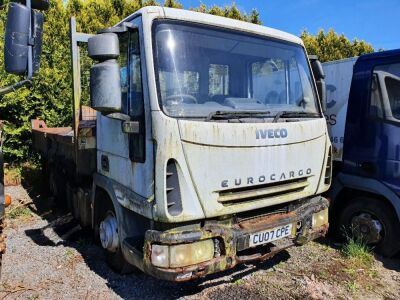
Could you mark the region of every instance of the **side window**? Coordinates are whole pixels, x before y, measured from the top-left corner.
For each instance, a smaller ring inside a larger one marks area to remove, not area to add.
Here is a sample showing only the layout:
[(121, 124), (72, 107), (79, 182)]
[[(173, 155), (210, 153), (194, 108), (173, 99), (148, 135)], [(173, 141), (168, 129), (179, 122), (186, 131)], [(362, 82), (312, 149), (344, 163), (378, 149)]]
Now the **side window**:
[(142, 78), (141, 65), (140, 50), (139, 37), (137, 32), (135, 32), (130, 34), (129, 43), (129, 72), (130, 70), (129, 79), (130, 83), (129, 100), (129, 115), (136, 117), (141, 116), (144, 112), (144, 106), (143, 95)]
[(371, 88), (371, 93), (370, 108), (369, 113), (370, 111), (370, 116), (376, 118), (382, 118), (384, 117), (382, 103), (382, 99), (381, 90), (380, 88), (378, 76), (375, 74), (373, 74)]
[(398, 120), (400, 120), (400, 78), (388, 77), (385, 80), (386, 87), (387, 89), (390, 106), (392, 112), (392, 116)]
[(124, 113), (128, 113), (128, 90), (129, 86), (128, 79), (128, 54), (129, 34), (127, 33), (124, 34), (119, 37), (120, 45), (120, 55), (118, 59), (118, 61), (120, 68), (121, 85), (122, 99), (122, 109)]
[(198, 72), (192, 71), (184, 71), (183, 76), (184, 86), (188, 87), (187, 88), (187, 91), (185, 91), (186, 94), (195, 95), (197, 95), (199, 92), (199, 85), (200, 75)]
[(221, 95), (225, 96), (229, 94), (229, 66), (227, 65), (211, 64), (209, 66), (209, 96)]
[(252, 92), (252, 97), (258, 100), (262, 103), (269, 104), (282, 104), (286, 103), (286, 82), (285, 65), (283, 61), (279, 59), (270, 59), (265, 61), (252, 63), (251, 68), (251, 72), (252, 84), (251, 88)]
[(400, 121), (400, 63), (396, 64), (389, 64), (375, 67), (373, 71), (373, 78), (371, 88), (370, 115), (383, 118), (392, 121)]

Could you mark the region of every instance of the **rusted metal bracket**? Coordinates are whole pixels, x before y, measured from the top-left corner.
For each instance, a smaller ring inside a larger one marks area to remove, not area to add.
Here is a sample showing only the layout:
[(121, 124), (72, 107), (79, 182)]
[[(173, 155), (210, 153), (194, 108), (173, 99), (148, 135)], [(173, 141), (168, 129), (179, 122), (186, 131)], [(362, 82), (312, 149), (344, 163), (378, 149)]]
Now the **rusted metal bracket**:
[(79, 123), (81, 119), (81, 80), (80, 57), (80, 43), (88, 43), (89, 38), (95, 35), (77, 32), (75, 16), (70, 19), (70, 32), (71, 48), (72, 70), (73, 80), (72, 84), (73, 94), (72, 104), (73, 108), (73, 129), (74, 133), (75, 161), (76, 165), (78, 162), (78, 156), (79, 146), (78, 139)]

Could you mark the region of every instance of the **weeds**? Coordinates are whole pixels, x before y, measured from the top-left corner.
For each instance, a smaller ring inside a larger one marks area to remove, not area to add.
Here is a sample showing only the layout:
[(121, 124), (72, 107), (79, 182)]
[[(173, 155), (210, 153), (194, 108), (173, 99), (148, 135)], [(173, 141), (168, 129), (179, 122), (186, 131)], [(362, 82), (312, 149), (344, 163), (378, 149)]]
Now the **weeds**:
[(66, 257), (69, 258), (70, 258), (74, 257), (75, 253), (72, 249), (66, 249), (65, 254)]
[(239, 279), (233, 282), (234, 287), (235, 286), (243, 285), (245, 282), (243, 279)]
[(11, 167), (6, 167), (4, 171), (4, 177), (5, 185), (19, 185), (21, 182), (21, 175), (22, 169), (21, 167), (17, 167), (13, 166)]
[(359, 263), (362, 266), (369, 267), (373, 264), (374, 258), (372, 254), (372, 249), (370, 248), (362, 237), (354, 234), (348, 235), (346, 233), (346, 243), (342, 247), (341, 252), (344, 257), (352, 259)]
[(23, 217), (29, 217), (33, 216), (33, 214), (31, 210), (27, 207), (23, 206), (19, 207), (12, 209), (7, 213), (7, 216), (11, 219), (15, 219)]
[(359, 288), (358, 284), (354, 281), (350, 281), (352, 282), (346, 282), (346, 285), (349, 291), (354, 292), (356, 292)]

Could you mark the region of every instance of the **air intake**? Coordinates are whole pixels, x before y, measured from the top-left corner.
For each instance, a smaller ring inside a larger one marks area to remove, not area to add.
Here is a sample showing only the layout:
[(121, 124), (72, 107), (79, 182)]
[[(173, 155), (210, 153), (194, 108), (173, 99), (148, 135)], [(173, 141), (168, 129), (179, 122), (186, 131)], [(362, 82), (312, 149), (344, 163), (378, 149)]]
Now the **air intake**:
[(330, 147), (328, 154), (328, 156), (326, 168), (324, 182), (326, 185), (330, 185), (331, 184), (332, 176), (332, 147)]
[(219, 195), (218, 200), (221, 204), (228, 205), (241, 203), (246, 202), (266, 199), (271, 198), (287, 196), (294, 193), (300, 193), (304, 191), (309, 185), (308, 177), (278, 182), (269, 183), (255, 186), (219, 191)]
[(168, 211), (172, 216), (176, 216), (182, 213), (182, 205), (180, 187), (179, 181), (179, 177), (177, 171), (176, 161), (172, 159), (168, 161), (166, 169), (166, 191), (167, 205)]

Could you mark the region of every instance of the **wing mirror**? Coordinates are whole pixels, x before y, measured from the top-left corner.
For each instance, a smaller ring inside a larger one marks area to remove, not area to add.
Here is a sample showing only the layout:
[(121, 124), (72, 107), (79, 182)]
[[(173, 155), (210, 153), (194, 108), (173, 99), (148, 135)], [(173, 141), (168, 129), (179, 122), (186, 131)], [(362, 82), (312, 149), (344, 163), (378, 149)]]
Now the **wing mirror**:
[[(125, 73), (121, 70), (117, 60), (120, 54), (119, 43), (119, 35), (131, 31), (138, 29), (130, 24), (124, 23), (121, 26), (113, 27), (101, 30), (98, 35), (91, 37), (88, 41), (88, 53), (89, 57), (99, 62), (91, 67), (90, 76), (90, 95), (92, 108), (112, 118), (117, 118), (124, 120), (121, 116), (122, 106), (122, 99), (121, 76)], [(132, 127), (127, 126), (126, 131), (132, 131)]]
[(327, 109), (327, 96), (326, 89), (325, 74), (322, 65), (317, 56), (311, 55), (310, 54), (309, 58), (313, 74), (316, 81), (317, 88), (319, 97), (319, 99), (323, 112), (325, 113)]
[(113, 33), (105, 33), (94, 36), (88, 40), (88, 55), (93, 59), (100, 62), (91, 67), (90, 76), (90, 95), (92, 108), (106, 114), (111, 113), (120, 112), (122, 108), (122, 101), (121, 82), (120, 67), (117, 60), (120, 54), (119, 45), (119, 40), (117, 34)]
[(33, 74), (39, 70), (40, 62), (40, 58), (42, 47), (42, 37), (44, 17), (42, 13), (33, 9), (46, 10), (49, 6), (49, 2), (44, 0), (23, 1), (24, 4), (12, 2), (9, 4), (5, 34), (4, 59), (6, 72), (18, 75), (23, 75), (27, 74), (28, 79), (32, 78)]

